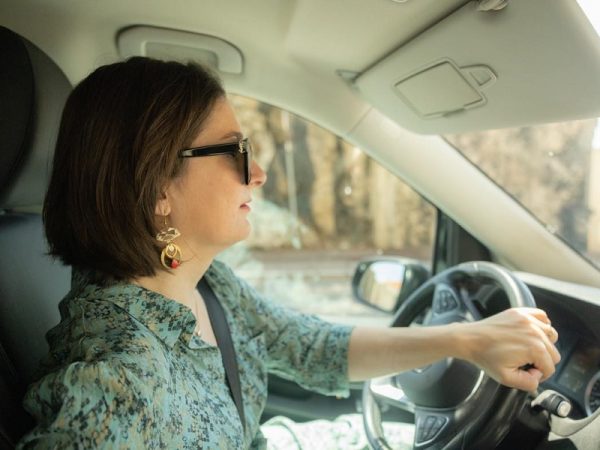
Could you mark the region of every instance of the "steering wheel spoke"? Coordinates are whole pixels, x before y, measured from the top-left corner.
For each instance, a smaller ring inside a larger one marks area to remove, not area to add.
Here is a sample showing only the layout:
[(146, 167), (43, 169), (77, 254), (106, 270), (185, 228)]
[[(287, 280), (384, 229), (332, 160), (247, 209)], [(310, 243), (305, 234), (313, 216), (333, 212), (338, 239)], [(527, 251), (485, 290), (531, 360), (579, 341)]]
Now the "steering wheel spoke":
[(435, 285), (430, 315), (429, 314), (422, 325), (429, 326), (465, 321), (471, 321), (480, 319), (480, 316), (476, 309), (473, 312), (474, 306), (470, 303), (467, 305), (462, 297), (450, 283), (445, 280), (437, 283)]
[(432, 312), (439, 315), (451, 313), (463, 312), (465, 308), (461, 308), (462, 305), (455, 290), (448, 283), (442, 282), (435, 285), (434, 295), (432, 305)]

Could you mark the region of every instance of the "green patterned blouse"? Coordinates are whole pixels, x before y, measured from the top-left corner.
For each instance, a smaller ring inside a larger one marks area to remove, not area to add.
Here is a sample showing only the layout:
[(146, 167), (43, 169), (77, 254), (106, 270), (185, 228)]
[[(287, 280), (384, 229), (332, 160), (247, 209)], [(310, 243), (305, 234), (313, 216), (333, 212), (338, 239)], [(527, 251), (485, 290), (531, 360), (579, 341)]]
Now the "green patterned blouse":
[(267, 301), (221, 263), (215, 261), (205, 275), (208, 282), (223, 305), (237, 355), (246, 423), (245, 433), (227, 385), (219, 349), (194, 335), (195, 318), (190, 309), (157, 293), (135, 285), (119, 283), (103, 286), (91, 282), (88, 274), (74, 272), (72, 289), (60, 304), (61, 322), (47, 334), (51, 352), (43, 361), (37, 381), (30, 386), (23, 405), (38, 423), (19, 443), (18, 448), (107, 448), (222, 449), (266, 449), (266, 442), (259, 428), (259, 421), (267, 400), (267, 373), (271, 372), (295, 381), (305, 388), (325, 394), (348, 396), (347, 355), (351, 327), (331, 324), (316, 317), (297, 313)]

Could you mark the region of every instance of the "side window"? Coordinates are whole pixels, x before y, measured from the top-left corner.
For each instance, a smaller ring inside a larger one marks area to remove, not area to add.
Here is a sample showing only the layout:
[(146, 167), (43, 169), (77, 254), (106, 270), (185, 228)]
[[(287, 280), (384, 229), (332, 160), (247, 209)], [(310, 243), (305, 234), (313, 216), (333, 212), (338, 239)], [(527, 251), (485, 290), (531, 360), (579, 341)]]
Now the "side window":
[(314, 124), (278, 108), (245, 97), (229, 96), (243, 130), (252, 142), (256, 160), (268, 175), (265, 185), (255, 191), (249, 218), (253, 230), (249, 238), (223, 253), (220, 258), (232, 266), (240, 276), (269, 298), (306, 313), (316, 314), (328, 320), (354, 324), (389, 325), (390, 316), (353, 300), (351, 285), (352, 276), (359, 261), (364, 258), (385, 255), (416, 259), (430, 266), (435, 228), (435, 209), (403, 182), (359, 149)]

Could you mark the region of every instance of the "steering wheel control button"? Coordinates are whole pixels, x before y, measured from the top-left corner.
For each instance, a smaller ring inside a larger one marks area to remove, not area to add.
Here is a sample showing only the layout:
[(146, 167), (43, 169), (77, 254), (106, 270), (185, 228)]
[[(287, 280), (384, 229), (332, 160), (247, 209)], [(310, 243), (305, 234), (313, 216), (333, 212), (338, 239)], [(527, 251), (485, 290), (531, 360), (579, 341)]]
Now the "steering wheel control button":
[(434, 312), (440, 314), (446, 313), (455, 309), (458, 308), (459, 304), (454, 295), (449, 289), (445, 288), (440, 288), (436, 293), (436, 298), (434, 302)]
[(417, 429), (415, 445), (418, 446), (428, 444), (436, 438), (449, 419), (445, 417), (436, 415), (428, 415), (420, 418)]

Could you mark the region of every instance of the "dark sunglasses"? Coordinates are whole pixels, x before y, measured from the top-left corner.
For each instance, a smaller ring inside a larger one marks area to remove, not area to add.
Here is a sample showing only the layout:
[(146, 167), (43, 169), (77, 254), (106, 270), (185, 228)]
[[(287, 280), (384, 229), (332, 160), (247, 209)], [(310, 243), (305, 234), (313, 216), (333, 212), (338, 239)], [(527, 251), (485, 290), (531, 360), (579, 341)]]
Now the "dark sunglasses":
[(252, 148), (250, 143), (247, 138), (235, 143), (229, 143), (192, 148), (184, 149), (179, 153), (179, 157), (199, 157), (225, 154), (229, 154), (233, 156), (238, 164), (238, 168), (242, 174), (244, 183), (248, 185), (251, 180), (251, 172)]

